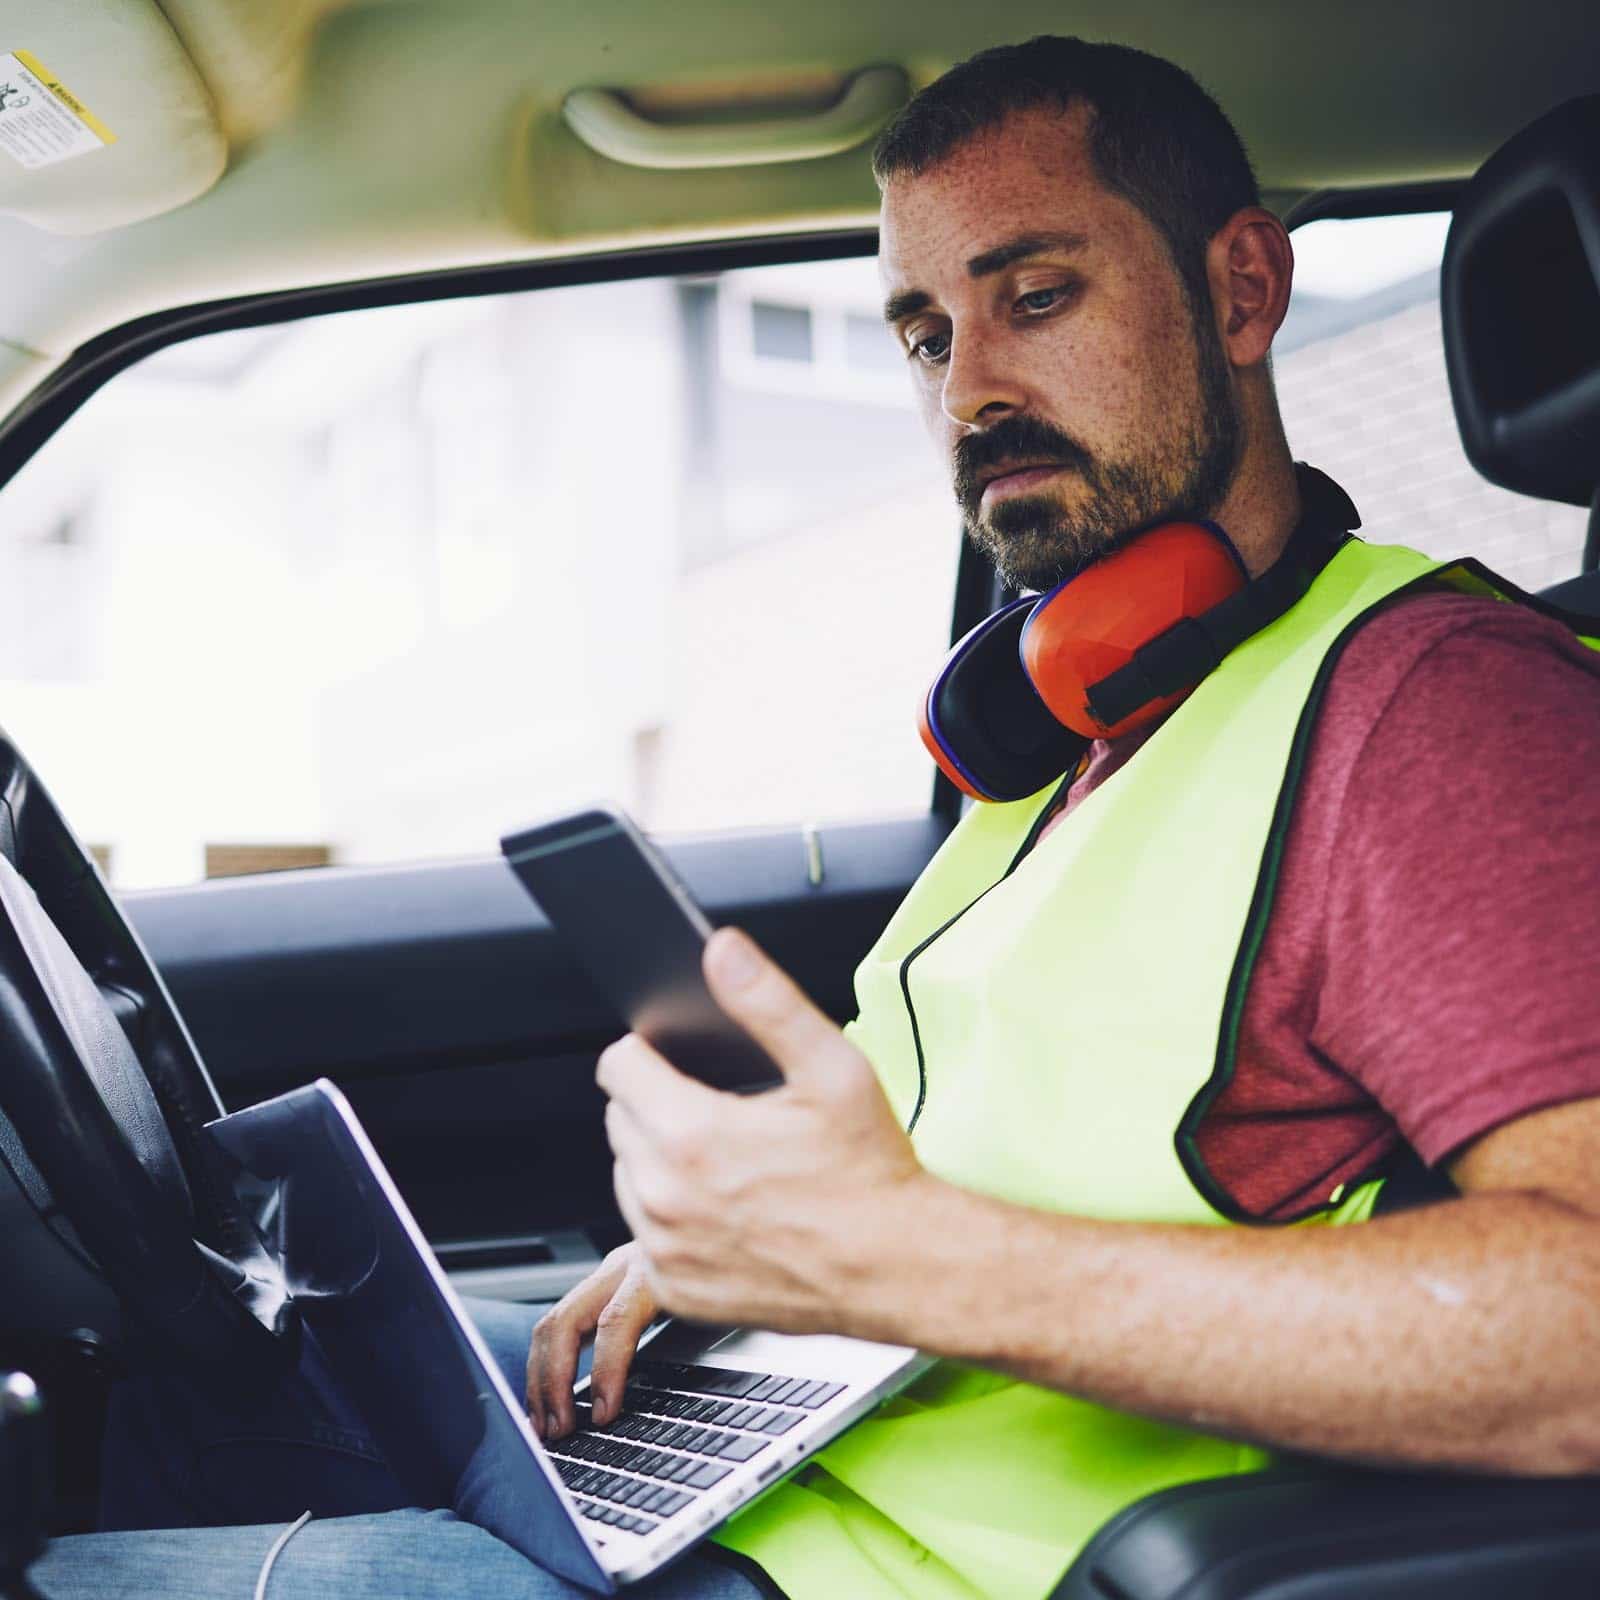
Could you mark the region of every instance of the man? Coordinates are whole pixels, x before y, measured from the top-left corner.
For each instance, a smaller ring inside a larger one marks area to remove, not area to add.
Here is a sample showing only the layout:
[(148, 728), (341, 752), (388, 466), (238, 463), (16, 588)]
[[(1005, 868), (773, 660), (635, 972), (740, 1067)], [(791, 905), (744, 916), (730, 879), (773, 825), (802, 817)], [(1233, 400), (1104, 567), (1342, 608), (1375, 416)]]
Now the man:
[[(601, 1059), (619, 1200), (637, 1239), (539, 1325), (529, 1361), (529, 1403), (554, 1432), (571, 1426), (570, 1379), (578, 1334), (596, 1330), (597, 1419), (614, 1416), (632, 1343), (657, 1306), (705, 1320), (882, 1337), (1028, 1380), (1073, 1398), (1030, 1406), (986, 1376), (926, 1381), (915, 1414), (868, 1424), (725, 1536), (805, 1596), (824, 1552), (877, 1539), (869, 1560), (922, 1592), (1039, 1593), (1123, 1492), (1242, 1464), (1245, 1451), (1154, 1427), (1130, 1441), (1126, 1411), (1232, 1439), (1369, 1460), (1544, 1472), (1600, 1466), (1600, 1047), (1580, 897), (1596, 888), (1600, 815), (1571, 746), (1600, 757), (1600, 663), (1553, 624), (1497, 603), (1438, 593), (1393, 608), (1356, 635), (1328, 687), (1236, 1053), (1234, 1081), (1196, 1130), (1194, 1171), (1182, 1171), (1170, 1145), (1211, 1071), (1222, 987), (1193, 977), (1220, 953), (1165, 943), (1156, 924), (1106, 930), (1103, 921), (1205, 889), (1208, 836), (1185, 825), (1212, 817), (1226, 772), (1182, 769), (1161, 739), (1098, 748), (1060, 815), (991, 895), (1050, 803), (1045, 795), (967, 819), (1006, 845), (941, 897), (931, 868), (858, 976), (858, 1051), (737, 934), (720, 935), (707, 959), (717, 996), (785, 1066), (786, 1092), (742, 1101), (711, 1094), (629, 1037)], [(1222, 115), (1180, 73), (1112, 48), (1042, 40), (965, 63), (911, 105), (880, 146), (885, 303), (931, 430), (946, 448), (971, 534), (1016, 585), (1045, 588), (1134, 528), (1177, 517), (1216, 518), (1257, 574), (1277, 558), (1301, 509), (1266, 358), (1290, 294), (1291, 251)], [(1460, 1187), (1462, 1199), (1356, 1228), (1202, 1228), (1220, 1209), (1254, 1219), (1347, 1213), (1402, 1131)], [(1054, 918), (1023, 887), (1074, 830), (1094, 828), (1108, 845), (1146, 767), (1161, 759), (1190, 790), (1156, 795), (1137, 822), (1171, 832), (1172, 883), (1123, 890), (1142, 839), (1054, 878)], [(1059, 1053), (1051, 1073), (985, 1046), (1007, 1019), (957, 1017), (950, 989), (1002, 988), (983, 960), (1029, 966), (1003, 1002), (1029, 1018), (1006, 1037)], [(914, 1041), (915, 1083), (900, 1014), (910, 1005), (923, 1034), (938, 1020), (961, 1049)], [(1157, 1087), (1187, 1029), (1204, 1064)], [(1184, 997), (1152, 1030), (1106, 1008), (1167, 1006)], [(1259, 832), (1232, 876), (1247, 898), (1262, 851)], [(1224, 979), (1239, 945), (1239, 921), (1196, 924), (1225, 936)], [(978, 917), (1047, 937), (965, 934)], [(965, 920), (903, 966), (953, 912)], [(1065, 86), (1099, 80), (1097, 108)], [(1106, 1168), (1145, 1163), (1141, 1186)]]
[[(842, 1035), (737, 931), (719, 932), (706, 952), (712, 990), (785, 1069), (786, 1087), (746, 1100), (705, 1090), (631, 1036), (601, 1058), (618, 1198), (636, 1237), (539, 1322), (526, 1366), (530, 1412), (547, 1436), (570, 1429), (578, 1343), (593, 1331), (596, 1421), (615, 1416), (636, 1338), (658, 1308), (711, 1320), (887, 1338), (951, 1359), (717, 1536), (793, 1596), (1043, 1596), (1091, 1530), (1129, 1499), (1165, 1483), (1256, 1465), (1273, 1446), (1373, 1460), (1561, 1473), (1600, 1466), (1600, 1045), (1583, 936), (1600, 856), (1600, 804), (1577, 778), (1600, 758), (1600, 661), (1556, 626), (1516, 608), (1425, 589), (1378, 609), (1428, 565), (1414, 556), (1347, 546), (1291, 615), (1230, 659), (1158, 730), (1095, 746), (1086, 769), (1023, 803), (976, 808), (916, 886), (857, 975), (861, 1017)], [(975, 57), (916, 98), (879, 144), (886, 312), (975, 538), (1015, 584), (1043, 587), (1155, 520), (1215, 518), (1255, 574), (1269, 568), (1301, 516), (1301, 492), (1274, 400), (1267, 355), (1289, 298), (1292, 252), (1222, 114), (1182, 72), (1138, 52), (1049, 38)], [(569, 1593), (461, 1523), (404, 1513), (311, 1525), (285, 1545), (271, 1593), (300, 1594), (336, 1579), (344, 1593)], [(1460, 1198), (1370, 1222), (1375, 1183), (1403, 1138), (1455, 1182)], [(751, 1582), (699, 1555), (640, 1595), (749, 1595)], [(220, 1529), (185, 1535), (240, 1571), (278, 1529)], [(47, 1593), (71, 1593), (95, 1540), (65, 1541), (40, 1570)], [(1289, 741), (1310, 705), (1312, 739), (1281, 816), (1274, 814)], [(1215, 1227), (1306, 1218), (1362, 1226)]]

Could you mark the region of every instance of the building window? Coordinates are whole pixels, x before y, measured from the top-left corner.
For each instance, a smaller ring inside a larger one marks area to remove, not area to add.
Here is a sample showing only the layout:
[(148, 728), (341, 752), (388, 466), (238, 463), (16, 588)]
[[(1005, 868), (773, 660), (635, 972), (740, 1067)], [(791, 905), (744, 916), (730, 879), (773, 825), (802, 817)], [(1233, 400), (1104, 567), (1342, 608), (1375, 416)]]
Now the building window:
[(846, 363), (853, 371), (889, 378), (900, 392), (909, 392), (904, 373), (905, 360), (878, 316), (846, 311), (843, 318), (844, 354)]
[(723, 275), (711, 285), (716, 298), (717, 364), (722, 381), (740, 389), (909, 410), (913, 402), (903, 359), (880, 319), (881, 291), (874, 261), (859, 259), (753, 268)]
[(749, 305), (752, 352), (757, 359), (808, 363), (814, 360), (813, 319), (810, 309), (753, 300)]

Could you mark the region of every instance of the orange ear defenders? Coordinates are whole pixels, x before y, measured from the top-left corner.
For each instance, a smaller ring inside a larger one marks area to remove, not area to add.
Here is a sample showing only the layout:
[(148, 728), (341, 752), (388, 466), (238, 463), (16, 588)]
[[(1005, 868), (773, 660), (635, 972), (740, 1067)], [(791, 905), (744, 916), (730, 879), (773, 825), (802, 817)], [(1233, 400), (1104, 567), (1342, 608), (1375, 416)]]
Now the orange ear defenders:
[(1303, 516), (1276, 564), (1254, 581), (1223, 529), (1211, 523), (1181, 522), (1148, 527), (1048, 592), (1015, 600), (980, 623), (955, 645), (922, 702), (918, 730), (933, 759), (960, 790), (977, 800), (1008, 801), (1027, 797), (1073, 766), (1091, 739), (1114, 737), (1155, 721), (1179, 704), (1233, 649), (1289, 610), (1361, 518), (1342, 489), (1318, 470), (1296, 463)]

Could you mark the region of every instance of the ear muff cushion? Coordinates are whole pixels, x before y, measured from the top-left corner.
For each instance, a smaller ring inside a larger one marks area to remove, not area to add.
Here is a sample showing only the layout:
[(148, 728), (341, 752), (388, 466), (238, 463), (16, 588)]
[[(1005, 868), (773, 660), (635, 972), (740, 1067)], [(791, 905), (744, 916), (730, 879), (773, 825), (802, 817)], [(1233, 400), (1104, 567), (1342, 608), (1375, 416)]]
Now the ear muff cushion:
[(975, 627), (951, 652), (927, 696), (919, 723), (925, 745), (946, 774), (965, 792), (979, 799), (1005, 801), (1026, 798), (1073, 765), (1084, 741), (1058, 723), (1028, 683), (1019, 654), (1019, 637), (1037, 600), (1030, 596), (1011, 604)]
[(1241, 590), (1249, 579), (1246, 568), (1220, 531), (1199, 523), (1174, 523), (1151, 529), (1095, 563), (1039, 600), (1020, 632), (1021, 663), (1040, 699), (1057, 720), (1086, 738), (1111, 738), (1157, 719), (1182, 701), (1195, 685), (1149, 702), (1111, 726), (1102, 725), (1087, 706), (1088, 689), (1126, 664), (1140, 648), (1185, 618), (1199, 616)]

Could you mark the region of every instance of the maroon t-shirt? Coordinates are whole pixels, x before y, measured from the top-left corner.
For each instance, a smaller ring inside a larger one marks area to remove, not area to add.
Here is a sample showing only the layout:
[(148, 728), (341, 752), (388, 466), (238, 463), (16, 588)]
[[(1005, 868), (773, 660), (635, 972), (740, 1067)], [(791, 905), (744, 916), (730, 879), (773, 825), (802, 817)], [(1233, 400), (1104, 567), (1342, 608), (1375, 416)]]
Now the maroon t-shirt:
[[(1436, 592), (1399, 603), (1360, 629), (1332, 671), (1288, 834), (1279, 887), (1244, 1008), (1234, 1076), (1197, 1132), (1200, 1157), (1243, 1210), (1262, 1218), (1298, 1214), (1369, 1171), (1403, 1139), (1434, 1166), (1483, 1133), (1524, 1113), (1600, 1092), (1600, 658), (1565, 628), (1520, 606)], [(1149, 731), (1097, 743), (1052, 827), (1141, 746)]]

